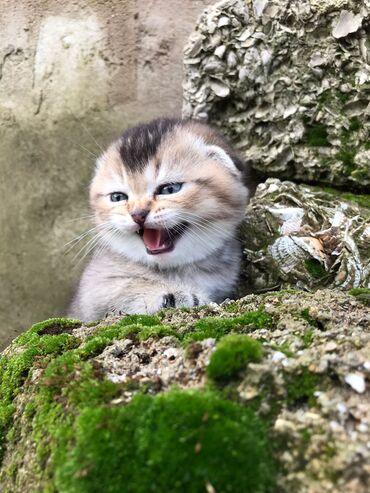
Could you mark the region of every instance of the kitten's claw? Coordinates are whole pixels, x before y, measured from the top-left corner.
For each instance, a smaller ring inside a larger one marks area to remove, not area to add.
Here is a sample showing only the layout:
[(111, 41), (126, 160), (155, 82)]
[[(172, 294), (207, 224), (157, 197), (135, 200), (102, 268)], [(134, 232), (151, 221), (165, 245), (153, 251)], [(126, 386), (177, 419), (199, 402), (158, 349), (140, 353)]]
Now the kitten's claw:
[(121, 310), (116, 309), (112, 309), (111, 311), (105, 313), (104, 318), (106, 318), (114, 316), (124, 316), (125, 314), (125, 312)]

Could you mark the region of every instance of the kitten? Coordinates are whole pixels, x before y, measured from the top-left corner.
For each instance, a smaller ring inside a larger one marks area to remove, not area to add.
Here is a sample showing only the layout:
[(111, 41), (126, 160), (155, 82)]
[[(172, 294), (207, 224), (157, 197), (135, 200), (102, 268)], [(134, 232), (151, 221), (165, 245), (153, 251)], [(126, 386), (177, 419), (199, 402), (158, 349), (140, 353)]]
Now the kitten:
[(221, 136), (207, 125), (193, 120), (160, 119), (128, 130), (98, 159), (95, 174), (90, 187), (90, 204), (95, 216), (96, 229), (100, 238), (99, 245), (82, 275), (69, 315), (85, 321), (102, 318), (108, 312), (153, 313), (164, 307), (189, 307), (214, 302), (220, 302), (232, 294), (238, 279), (241, 256), (241, 247), (236, 237), (237, 229), (243, 218), (251, 187), (244, 164), (239, 160)]

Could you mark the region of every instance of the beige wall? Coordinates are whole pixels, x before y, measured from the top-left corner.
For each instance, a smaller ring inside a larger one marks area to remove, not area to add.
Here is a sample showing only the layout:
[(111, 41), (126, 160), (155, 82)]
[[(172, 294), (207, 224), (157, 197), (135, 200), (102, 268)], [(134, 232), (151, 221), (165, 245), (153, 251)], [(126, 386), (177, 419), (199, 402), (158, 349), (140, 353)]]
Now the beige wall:
[(140, 121), (163, 115), (181, 115), (182, 47), (198, 15), (211, 0), (95, 0), (76, 2), (71, 0), (20, 2), (0, 0), (0, 323), (0, 346), (4, 346), (17, 333), (38, 320), (63, 314), (82, 265), (72, 258), (79, 248), (66, 255), (63, 245), (86, 228), (86, 221), (73, 221), (87, 212), (87, 187), (93, 166), (95, 154), (126, 127)]

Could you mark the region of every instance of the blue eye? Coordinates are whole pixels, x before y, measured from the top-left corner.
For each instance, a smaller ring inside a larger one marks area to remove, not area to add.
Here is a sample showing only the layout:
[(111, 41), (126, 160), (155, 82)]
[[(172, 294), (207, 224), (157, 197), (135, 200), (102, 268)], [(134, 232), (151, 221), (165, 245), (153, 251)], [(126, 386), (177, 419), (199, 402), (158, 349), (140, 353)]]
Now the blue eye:
[(161, 186), (157, 188), (156, 194), (161, 195), (173, 194), (179, 192), (181, 189), (183, 185), (183, 183), (170, 183)]
[(128, 198), (127, 194), (120, 192), (114, 192), (110, 194), (110, 200), (113, 202), (126, 201)]

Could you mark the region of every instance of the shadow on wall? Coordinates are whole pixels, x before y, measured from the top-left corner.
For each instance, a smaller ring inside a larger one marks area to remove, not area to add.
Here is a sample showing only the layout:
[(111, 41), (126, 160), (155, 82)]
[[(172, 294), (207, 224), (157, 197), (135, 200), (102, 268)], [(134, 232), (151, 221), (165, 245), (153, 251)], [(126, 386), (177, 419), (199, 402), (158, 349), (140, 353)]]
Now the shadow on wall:
[(28, 325), (41, 319), (64, 313), (83, 262), (78, 262), (84, 252), (78, 244), (66, 256), (66, 244), (88, 227), (88, 185), (96, 154), (129, 125), (161, 115), (179, 115), (181, 110), (182, 48), (186, 38), (192, 29), (197, 16), (210, 1), (202, 0), (145, 1), (137, 0), (99, 2), (89, 0), (75, 5), (71, 0), (62, 5), (52, 0), (23, 5), (7, 2), (3, 5), (0, 29), (0, 201), (0, 348)]

